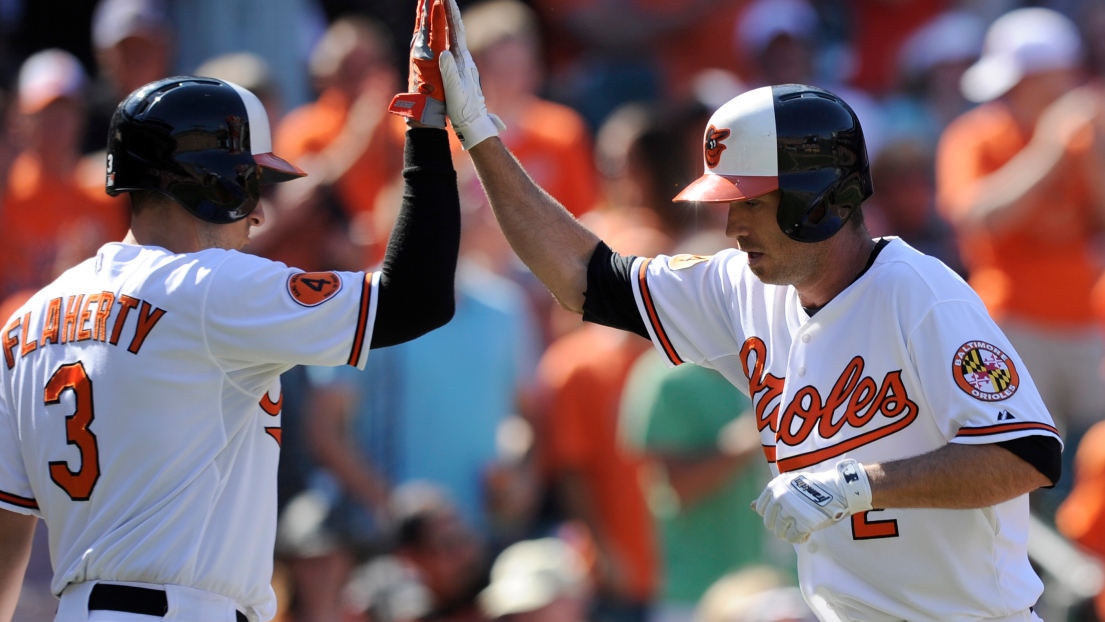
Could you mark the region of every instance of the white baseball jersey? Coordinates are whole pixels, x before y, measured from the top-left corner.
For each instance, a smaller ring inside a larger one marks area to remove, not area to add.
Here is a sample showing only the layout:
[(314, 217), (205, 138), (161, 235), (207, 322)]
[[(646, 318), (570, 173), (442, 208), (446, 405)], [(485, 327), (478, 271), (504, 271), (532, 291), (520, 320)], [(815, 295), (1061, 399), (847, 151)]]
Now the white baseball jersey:
[[(716, 369), (753, 399), (765, 454), (774, 472), (828, 470), (845, 457), (872, 464), (934, 451), (947, 443), (985, 444), (1036, 434), (1060, 438), (1023, 364), (970, 287), (936, 259), (922, 255), (897, 238), (889, 241), (866, 273), (811, 317), (801, 307), (794, 287), (765, 285), (749, 270), (745, 254), (731, 249), (710, 257), (682, 256), (635, 260), (635, 298), (656, 347), (672, 366), (687, 361)], [(823, 620), (967, 622), (1013, 614), (1034, 605), (1043, 589), (1027, 558), (1028, 499), (1027, 495), (979, 510), (910, 509), (874, 510), (858, 514), (814, 533), (799, 547), (799, 576), (805, 598)]]
[(371, 339), (378, 282), (376, 273), (305, 273), (268, 260), (234, 251), (210, 250), (177, 256), (164, 249), (113, 243), (38, 292), (3, 326), (0, 371), (0, 507), (41, 517), (48, 525), (56, 595), (70, 583), (101, 580), (180, 585), (223, 594), (263, 621), (275, 615), (275, 597), (270, 586), (276, 518), (276, 473), (281, 436), (279, 375), (296, 364), (364, 366)]

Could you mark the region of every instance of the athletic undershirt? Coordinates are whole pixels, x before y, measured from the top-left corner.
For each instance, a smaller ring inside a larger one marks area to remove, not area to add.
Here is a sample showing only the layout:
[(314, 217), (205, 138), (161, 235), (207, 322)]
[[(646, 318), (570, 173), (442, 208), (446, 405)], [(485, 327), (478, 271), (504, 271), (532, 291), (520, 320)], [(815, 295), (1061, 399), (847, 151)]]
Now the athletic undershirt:
[(460, 238), (459, 194), (446, 130), (431, 128), (411, 128), (407, 133), (404, 156), (404, 191), (399, 215), (391, 234), (381, 269), (379, 299), (371, 348), (385, 347), (411, 340), (445, 324), (451, 319), (455, 306), (454, 281)]

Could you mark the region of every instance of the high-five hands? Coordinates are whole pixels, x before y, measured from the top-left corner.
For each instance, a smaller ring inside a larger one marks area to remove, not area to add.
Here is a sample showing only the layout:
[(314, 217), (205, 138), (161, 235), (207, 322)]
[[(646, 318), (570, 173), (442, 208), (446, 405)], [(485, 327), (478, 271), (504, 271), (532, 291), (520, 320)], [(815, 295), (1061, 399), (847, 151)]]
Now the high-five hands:
[(448, 116), (456, 134), (464, 149), (468, 150), (484, 140), (497, 134), (506, 127), (499, 118), (487, 111), (477, 68), (467, 47), (465, 32), (456, 0), (442, 0), (448, 7), (450, 54), (443, 54), (440, 58), (440, 71), (446, 93), (446, 105)]
[(395, 95), (388, 109), (392, 113), (427, 126), (444, 128), (446, 116), (445, 95), (439, 64), (440, 57), (449, 55), (444, 53), (448, 46), (447, 10), (442, 0), (418, 0), (418, 9), (410, 48), (408, 86), (408, 92)]
[(839, 461), (832, 470), (810, 474), (798, 473), (783, 473), (772, 480), (752, 506), (763, 517), (765, 526), (779, 537), (795, 544), (805, 542), (813, 531), (823, 528), (852, 514), (872, 509), (870, 483), (862, 465), (851, 459)]
[(488, 113), (481, 88), (478, 70), (468, 50), (460, 12), (455, 0), (419, 0), (418, 16), (411, 45), (409, 87), (410, 92), (396, 95), (389, 108), (390, 112), (433, 127), (444, 127), (446, 113), (463, 148), (467, 150), (486, 139), (496, 135), (506, 127), (496, 115)]

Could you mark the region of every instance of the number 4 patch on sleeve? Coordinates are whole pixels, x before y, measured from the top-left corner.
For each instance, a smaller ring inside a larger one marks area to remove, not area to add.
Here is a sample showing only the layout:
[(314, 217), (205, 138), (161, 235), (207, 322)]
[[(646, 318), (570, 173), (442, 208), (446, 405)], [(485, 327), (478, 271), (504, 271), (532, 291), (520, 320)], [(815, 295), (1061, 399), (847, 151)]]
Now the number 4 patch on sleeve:
[(288, 291), (294, 301), (302, 306), (311, 307), (316, 306), (335, 296), (342, 289), (342, 280), (335, 272), (309, 272), (293, 274), (287, 282)]

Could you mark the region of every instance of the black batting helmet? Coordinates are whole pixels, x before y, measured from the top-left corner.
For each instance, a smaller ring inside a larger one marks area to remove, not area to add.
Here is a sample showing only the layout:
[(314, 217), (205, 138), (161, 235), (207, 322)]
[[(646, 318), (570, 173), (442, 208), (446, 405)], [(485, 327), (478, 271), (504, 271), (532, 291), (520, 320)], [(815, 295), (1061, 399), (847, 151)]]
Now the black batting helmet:
[(834, 94), (812, 86), (790, 84), (757, 88), (735, 97), (715, 112), (709, 121), (704, 140), (705, 174), (676, 196), (674, 201), (729, 202), (760, 196), (778, 189), (783, 192), (776, 219), (786, 235), (800, 242), (818, 242), (833, 236), (873, 191), (864, 136), (857, 116), (848, 104)]
[(218, 79), (202, 77), (172, 77), (150, 83), (136, 90), (120, 103), (113, 116), (108, 137), (106, 191), (112, 197), (127, 191), (154, 190), (171, 197), (197, 217), (212, 223), (225, 224), (246, 218), (257, 205), (260, 195), (260, 185), (291, 180), (306, 175), (303, 171), (271, 153), (271, 138), (268, 117), (259, 99), (246, 89)]

